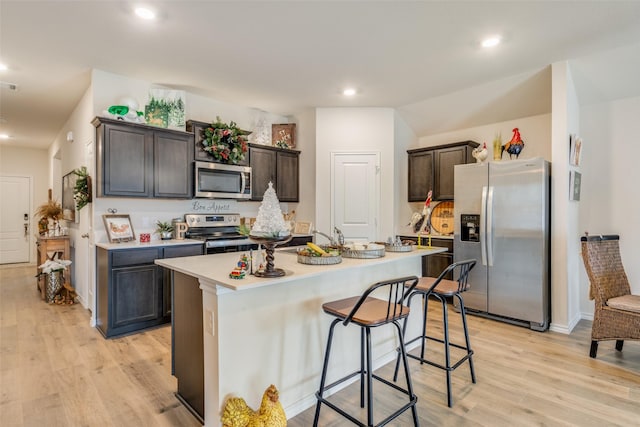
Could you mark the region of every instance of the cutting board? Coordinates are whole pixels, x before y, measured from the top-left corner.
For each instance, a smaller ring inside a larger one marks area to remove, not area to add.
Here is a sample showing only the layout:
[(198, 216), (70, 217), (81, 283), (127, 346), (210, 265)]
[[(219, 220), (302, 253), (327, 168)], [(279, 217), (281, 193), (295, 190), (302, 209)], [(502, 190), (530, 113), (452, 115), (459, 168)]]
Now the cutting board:
[(444, 235), (450, 235), (454, 233), (454, 201), (443, 201), (434, 207), (431, 216), (431, 226), (435, 232)]

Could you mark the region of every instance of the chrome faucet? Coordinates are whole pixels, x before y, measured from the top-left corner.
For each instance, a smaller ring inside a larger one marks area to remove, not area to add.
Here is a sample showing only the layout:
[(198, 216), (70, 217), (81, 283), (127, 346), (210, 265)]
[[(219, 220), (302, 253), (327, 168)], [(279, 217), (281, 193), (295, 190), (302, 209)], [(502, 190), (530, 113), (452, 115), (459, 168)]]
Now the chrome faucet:
[(312, 233), (314, 234), (318, 234), (323, 236), (329, 240), (331, 246), (338, 246), (338, 243), (333, 237), (326, 234), (317, 230), (313, 230)]
[(344, 236), (341, 230), (336, 227), (334, 227), (334, 230), (336, 234), (338, 237), (338, 242), (339, 246), (344, 246), (345, 242)]

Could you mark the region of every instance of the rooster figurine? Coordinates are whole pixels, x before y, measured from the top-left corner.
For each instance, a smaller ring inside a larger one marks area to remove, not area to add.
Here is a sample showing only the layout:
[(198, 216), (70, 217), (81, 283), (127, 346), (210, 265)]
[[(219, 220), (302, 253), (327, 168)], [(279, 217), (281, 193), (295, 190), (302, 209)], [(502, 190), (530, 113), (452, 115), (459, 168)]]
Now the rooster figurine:
[(272, 385), (264, 392), (260, 408), (256, 411), (253, 411), (242, 398), (232, 397), (228, 399), (223, 410), (221, 419), (223, 427), (285, 427), (287, 423), (286, 415), (282, 406), (279, 400), (279, 393), (276, 386)]
[(511, 140), (502, 146), (502, 155), (505, 151), (510, 154), (510, 158), (513, 158), (513, 154), (518, 158), (521, 152), (524, 147), (524, 142), (521, 138), (518, 128), (513, 128), (513, 135)]
[(481, 163), (485, 161), (486, 160), (488, 156), (488, 152), (487, 147), (485, 142), (481, 148), (477, 147), (472, 150), (472, 156), (476, 159), (477, 163)]

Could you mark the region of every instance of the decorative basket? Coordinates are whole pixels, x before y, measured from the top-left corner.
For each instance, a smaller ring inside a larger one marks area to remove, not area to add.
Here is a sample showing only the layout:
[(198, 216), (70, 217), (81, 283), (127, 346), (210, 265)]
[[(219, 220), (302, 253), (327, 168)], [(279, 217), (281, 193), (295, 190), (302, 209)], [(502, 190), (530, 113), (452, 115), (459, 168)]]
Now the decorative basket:
[(344, 247), (342, 252), (342, 256), (346, 258), (354, 258), (367, 259), (383, 257), (385, 256), (385, 246), (378, 244), (370, 244), (365, 245), (365, 249), (353, 249), (348, 247)]
[(405, 244), (399, 245), (389, 244), (385, 244), (385, 250), (389, 252), (409, 252), (414, 250), (415, 246), (414, 244)]
[(342, 262), (342, 258), (340, 255), (336, 256), (308, 256), (297, 254), (297, 262), (302, 264), (313, 265), (329, 265), (338, 264)]

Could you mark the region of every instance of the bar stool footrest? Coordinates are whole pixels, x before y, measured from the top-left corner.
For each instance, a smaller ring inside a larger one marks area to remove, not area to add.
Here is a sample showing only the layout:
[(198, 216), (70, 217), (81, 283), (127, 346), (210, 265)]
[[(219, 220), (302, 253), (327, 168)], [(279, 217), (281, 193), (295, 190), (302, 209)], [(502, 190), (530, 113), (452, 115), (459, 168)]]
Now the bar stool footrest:
[[(326, 399), (326, 398), (320, 395), (320, 393), (324, 394), (328, 390), (339, 384), (344, 382), (351, 378), (361, 375), (360, 371), (356, 371), (346, 376), (341, 378), (326, 386), (315, 394), (317, 400), (328, 406), (330, 408), (347, 418), (355, 424), (364, 427), (368, 426), (346, 412), (342, 409)], [(374, 427), (382, 427), (408, 409), (417, 404), (417, 397), (415, 394), (410, 397), (410, 401), (394, 412), (379, 423), (374, 425)], [(392, 388), (409, 396), (409, 391), (406, 389), (384, 378), (372, 373), (371, 377)], [(366, 371), (364, 373), (366, 376)]]

